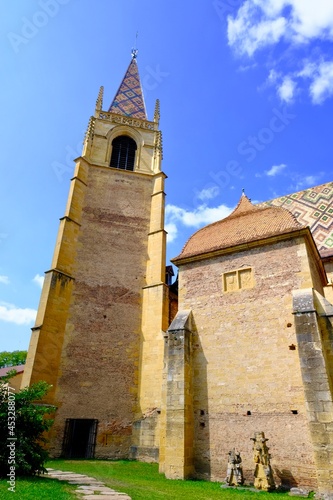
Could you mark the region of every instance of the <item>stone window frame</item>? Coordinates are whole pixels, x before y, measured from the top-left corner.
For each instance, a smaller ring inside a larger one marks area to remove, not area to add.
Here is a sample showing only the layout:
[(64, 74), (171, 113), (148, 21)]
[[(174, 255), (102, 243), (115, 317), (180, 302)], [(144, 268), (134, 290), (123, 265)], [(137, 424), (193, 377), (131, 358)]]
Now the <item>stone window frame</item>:
[(111, 146), (112, 145), (110, 163), (110, 167), (119, 169), (123, 170), (134, 171), (136, 163), (137, 149), (137, 142), (130, 136), (126, 134), (117, 135), (112, 141)]
[[(245, 266), (247, 267), (243, 267), (224, 272), (221, 276), (222, 278), (222, 287), (223, 293), (230, 293), (250, 289), (254, 287), (254, 276), (253, 267), (249, 266)], [(231, 289), (228, 289), (228, 285), (227, 280), (228, 276), (233, 276), (236, 278), (235, 283), (235, 287)], [(242, 282), (242, 273), (250, 271), (250, 280), (246, 283)]]
[[(144, 141), (142, 135), (138, 130), (122, 125), (117, 125), (109, 130), (106, 135), (107, 147), (105, 153), (105, 165), (116, 170), (129, 173), (139, 171), (140, 167), (139, 166), (141, 157), (142, 149), (144, 145)], [(113, 146), (112, 148), (112, 143), (116, 138), (121, 136), (127, 136), (135, 141), (137, 147), (135, 154), (134, 166), (133, 170), (122, 169), (118, 169), (114, 167), (111, 167), (111, 161)]]

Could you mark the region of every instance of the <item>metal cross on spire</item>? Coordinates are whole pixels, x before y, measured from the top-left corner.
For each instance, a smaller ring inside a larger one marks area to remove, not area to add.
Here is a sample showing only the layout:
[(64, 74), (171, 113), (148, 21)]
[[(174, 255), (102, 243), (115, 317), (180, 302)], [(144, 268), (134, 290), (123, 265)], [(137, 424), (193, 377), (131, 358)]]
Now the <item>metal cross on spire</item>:
[(134, 49), (133, 47), (131, 53), (132, 59), (136, 59), (137, 57), (138, 51), (137, 46), (138, 30), (136, 33), (135, 44)]

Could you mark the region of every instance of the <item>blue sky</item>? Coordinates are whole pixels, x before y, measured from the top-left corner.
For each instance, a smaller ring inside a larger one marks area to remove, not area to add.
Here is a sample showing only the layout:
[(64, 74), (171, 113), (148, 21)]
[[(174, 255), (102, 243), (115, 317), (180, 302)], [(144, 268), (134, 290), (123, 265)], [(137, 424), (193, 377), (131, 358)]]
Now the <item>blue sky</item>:
[(164, 151), (163, 169), (166, 173), (168, 248), (169, 258), (176, 256), (189, 236), (200, 227), (227, 215), (237, 204), (243, 188), (252, 201), (263, 201), (332, 180), (333, 56), (333, 4), (331, 0), (200, 0), (194, 1), (118, 0), (20, 0), (0, 3), (1, 94), (0, 99), (2, 141), (0, 199), (1, 208), (0, 231), (0, 350), (27, 349), (39, 299), (43, 274), (50, 267), (59, 221), (64, 212), (75, 157), (80, 155), (83, 136), (94, 107), (100, 85), (105, 85), (104, 108), (108, 108), (130, 61), (130, 54), (138, 30), (138, 62), (149, 119), (153, 117), (155, 99), (160, 98)]

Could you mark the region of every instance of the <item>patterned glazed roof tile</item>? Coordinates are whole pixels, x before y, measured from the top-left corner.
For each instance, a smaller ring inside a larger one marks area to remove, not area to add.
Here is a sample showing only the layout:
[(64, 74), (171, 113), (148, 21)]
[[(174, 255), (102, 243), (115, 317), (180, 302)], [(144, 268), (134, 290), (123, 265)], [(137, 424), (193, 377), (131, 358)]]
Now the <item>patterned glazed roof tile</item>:
[(141, 84), (136, 60), (134, 57), (130, 63), (122, 82), (117, 92), (109, 109), (109, 112), (137, 118), (147, 120), (147, 116), (145, 106)]
[(207, 226), (201, 229), (192, 235), (185, 245), (180, 255), (172, 260), (176, 262), (180, 259), (201, 255), (219, 250), (233, 247), (238, 245), (263, 239), (283, 234), (302, 229), (303, 227), (289, 210), (280, 207), (270, 206), (261, 207), (253, 205), (249, 199), (243, 194), (236, 208), (228, 217)]
[(333, 182), (330, 182), (268, 201), (258, 205), (259, 207), (268, 206), (278, 206), (286, 208), (291, 211), (300, 223), (309, 226), (316, 244), (321, 255), (328, 255), (333, 253)]

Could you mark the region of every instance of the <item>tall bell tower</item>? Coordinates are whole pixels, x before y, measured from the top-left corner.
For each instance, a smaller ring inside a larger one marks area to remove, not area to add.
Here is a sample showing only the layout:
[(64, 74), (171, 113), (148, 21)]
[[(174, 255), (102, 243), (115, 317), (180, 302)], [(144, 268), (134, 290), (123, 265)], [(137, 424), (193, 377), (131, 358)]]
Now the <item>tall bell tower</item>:
[(77, 158), (75, 172), (71, 182), (65, 215), (61, 219), (51, 269), (46, 273), (36, 321), (32, 334), (22, 386), (27, 386), (39, 380), (46, 380), (52, 387), (44, 402), (56, 405), (55, 421), (50, 434), (50, 451), (53, 456), (80, 457), (96, 457), (126, 458), (132, 445), (137, 450), (145, 439), (145, 430), (133, 436), (133, 427), (161, 404), (163, 333), (168, 327), (168, 288), (165, 282), (165, 261), (166, 233), (164, 229), (164, 188), (165, 174), (161, 171), (162, 143), (159, 127), (159, 104), (157, 100), (153, 121), (148, 120), (134, 51), (126, 73), (108, 111), (103, 111), (103, 87), (101, 87), (96, 103), (95, 115), (90, 118), (81, 157)]

